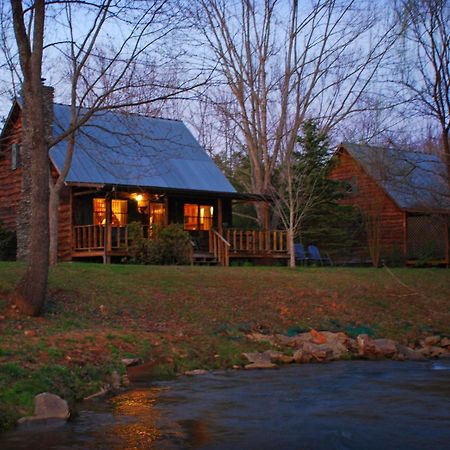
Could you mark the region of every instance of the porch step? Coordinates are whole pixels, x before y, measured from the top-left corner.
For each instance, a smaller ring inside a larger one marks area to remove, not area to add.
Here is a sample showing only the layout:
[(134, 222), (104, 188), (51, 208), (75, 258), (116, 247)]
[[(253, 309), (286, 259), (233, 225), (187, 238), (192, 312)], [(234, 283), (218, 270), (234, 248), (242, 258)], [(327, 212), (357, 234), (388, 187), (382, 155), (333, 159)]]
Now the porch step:
[(206, 252), (195, 252), (193, 256), (193, 264), (196, 265), (217, 265), (218, 263), (217, 259), (216, 259), (212, 253)]

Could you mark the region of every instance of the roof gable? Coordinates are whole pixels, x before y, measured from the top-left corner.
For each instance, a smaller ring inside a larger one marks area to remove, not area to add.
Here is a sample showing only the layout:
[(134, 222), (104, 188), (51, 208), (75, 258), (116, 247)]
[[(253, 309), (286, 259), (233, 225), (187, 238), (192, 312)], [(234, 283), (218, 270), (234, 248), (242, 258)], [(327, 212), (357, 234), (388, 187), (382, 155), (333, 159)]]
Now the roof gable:
[(347, 143), (342, 143), (340, 147), (344, 148), (380, 186), (386, 193), (401, 209), (415, 211), (450, 211), (450, 190), (448, 184), (448, 178), (446, 166), (437, 156), (423, 153)]

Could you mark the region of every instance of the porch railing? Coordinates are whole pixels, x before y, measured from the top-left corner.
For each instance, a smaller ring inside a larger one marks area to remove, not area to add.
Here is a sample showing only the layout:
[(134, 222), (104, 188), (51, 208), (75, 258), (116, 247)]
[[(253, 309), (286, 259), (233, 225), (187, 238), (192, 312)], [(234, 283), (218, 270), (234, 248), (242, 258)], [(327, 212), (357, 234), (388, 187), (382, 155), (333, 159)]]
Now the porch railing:
[(226, 230), (225, 234), (225, 238), (230, 244), (230, 254), (243, 254), (256, 255), (268, 253), (284, 253), (288, 252), (288, 245), (287, 232), (283, 230), (240, 230), (231, 228)]
[(73, 227), (73, 249), (76, 251), (91, 251), (102, 250), (106, 247), (115, 250), (121, 249), (126, 250), (129, 243), (127, 226), (111, 226), (111, 234), (108, 234), (104, 225), (78, 225)]
[(220, 234), (214, 229), (209, 229), (209, 252), (212, 253), (219, 263), (223, 266), (229, 266), (229, 259), (230, 243)]
[[(230, 228), (222, 235), (212, 228), (209, 232), (209, 250), (222, 265), (228, 265), (230, 257), (246, 257), (271, 255), (280, 256), (288, 253), (288, 245), (287, 232), (282, 230), (273, 230), (269, 231), (259, 230), (242, 230)], [(73, 227), (73, 251), (78, 252), (97, 252), (106, 249), (106, 251), (127, 251), (130, 243), (129, 235), (127, 226), (111, 226), (109, 233), (104, 225), (78, 225)], [(142, 226), (143, 237), (150, 237), (151, 231), (148, 226)]]

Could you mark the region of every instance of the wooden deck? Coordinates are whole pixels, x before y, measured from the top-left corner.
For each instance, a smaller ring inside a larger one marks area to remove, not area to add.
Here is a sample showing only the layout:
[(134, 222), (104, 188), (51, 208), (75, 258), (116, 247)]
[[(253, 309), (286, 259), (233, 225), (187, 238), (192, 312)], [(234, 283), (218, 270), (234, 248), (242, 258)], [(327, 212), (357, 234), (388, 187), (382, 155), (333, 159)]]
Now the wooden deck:
[[(250, 230), (228, 229), (221, 235), (216, 229), (209, 230), (208, 253), (216, 259), (219, 265), (228, 266), (233, 259), (285, 259), (289, 258), (287, 235), (286, 231), (278, 230)], [(73, 227), (72, 258), (82, 258), (103, 257), (104, 262), (109, 262), (112, 257), (127, 257), (130, 243), (127, 226), (112, 226), (108, 229), (102, 225), (81, 225)]]

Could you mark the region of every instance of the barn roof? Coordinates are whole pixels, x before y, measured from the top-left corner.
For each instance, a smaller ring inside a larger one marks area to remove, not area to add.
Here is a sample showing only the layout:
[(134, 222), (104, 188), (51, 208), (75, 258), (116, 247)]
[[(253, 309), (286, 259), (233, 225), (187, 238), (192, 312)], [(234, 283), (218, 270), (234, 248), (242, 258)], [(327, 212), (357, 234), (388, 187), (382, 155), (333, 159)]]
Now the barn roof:
[(401, 209), (412, 211), (450, 211), (450, 193), (447, 169), (444, 163), (438, 156), (424, 153), (346, 143), (342, 143), (340, 147), (345, 148), (349, 153), (383, 189)]
[[(76, 132), (76, 146), (70, 171), (66, 179), (66, 183), (101, 184), (148, 187), (202, 191), (211, 191), (231, 194), (236, 192), (231, 184), (181, 121), (107, 111), (103, 111), (95, 114), (89, 121)], [(66, 105), (54, 104), (54, 117), (53, 132), (55, 136), (68, 127), (70, 120), (70, 107)], [(51, 149), (50, 156), (57, 169), (62, 169), (66, 152), (66, 142), (62, 141)]]

